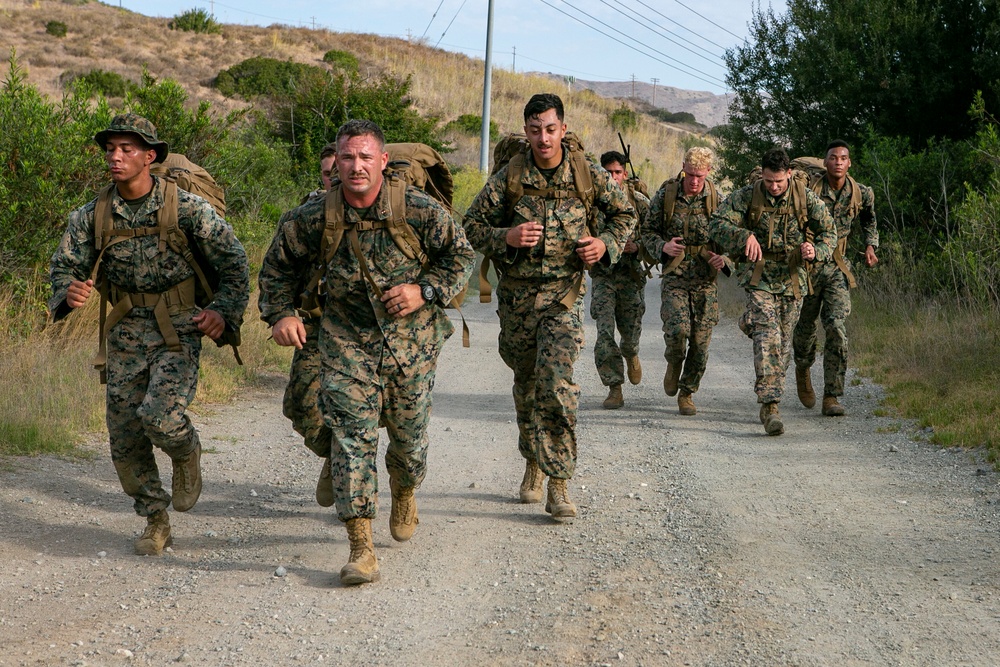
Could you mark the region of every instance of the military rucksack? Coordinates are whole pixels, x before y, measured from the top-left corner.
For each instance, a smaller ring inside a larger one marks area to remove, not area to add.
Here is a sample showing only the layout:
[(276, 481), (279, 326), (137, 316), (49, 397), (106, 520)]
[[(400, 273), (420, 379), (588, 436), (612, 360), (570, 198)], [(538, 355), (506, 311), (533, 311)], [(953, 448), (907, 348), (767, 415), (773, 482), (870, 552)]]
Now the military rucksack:
[[(827, 172), (822, 159), (814, 157), (802, 157), (793, 159), (791, 164), (794, 169), (799, 169), (806, 172), (809, 176), (809, 188), (818, 195), (822, 195), (823, 185), (826, 180)], [(846, 236), (843, 240), (839, 239), (832, 257), (834, 262), (846, 276), (850, 288), (857, 288), (857, 281), (845, 259), (847, 240)], [(848, 174), (846, 179), (851, 189), (851, 195), (847, 212), (848, 219), (853, 220), (858, 216), (862, 208), (861, 191), (857, 182)]]
[[(386, 144), (385, 149), (389, 156), (382, 187), (388, 190), (390, 216), (388, 220), (378, 221), (366, 220), (349, 228), (345, 222), (345, 204), (340, 180), (334, 173), (331, 189), (324, 194), (324, 222), (317, 268), (300, 297), (298, 312), (305, 319), (315, 319), (322, 315), (321, 288), (328, 265), (335, 255), (346, 232), (363, 275), (380, 299), (383, 293), (370, 274), (357, 234), (357, 230), (386, 229), (397, 247), (408, 258), (417, 260), (425, 269), (430, 263), (420, 240), (406, 219), (405, 191), (408, 185), (422, 189), (451, 212), (452, 208), (453, 181), (449, 169), (437, 151), (423, 144), (405, 143), (401, 144)], [(460, 309), (466, 292), (464, 288), (447, 306), (457, 309), (463, 323), (463, 347), (470, 347), (470, 333)]]
[[(207, 171), (180, 154), (172, 153), (162, 162), (149, 170), (164, 181), (163, 204), (157, 212), (157, 226), (128, 229), (114, 229), (111, 205), (116, 186), (113, 182), (100, 191), (94, 209), (94, 230), (95, 248), (98, 254), (90, 276), (101, 294), (99, 329), (99, 352), (94, 361), (95, 368), (100, 371), (102, 384), (106, 381), (106, 333), (134, 307), (153, 306), (156, 319), (165, 343), (170, 351), (181, 351), (178, 335), (170, 320), (168, 308), (174, 306), (182, 308), (205, 307), (210, 304), (219, 285), (219, 276), (197, 247), (180, 228), (178, 216), (178, 188), (204, 197), (221, 218), (225, 208), (224, 192)], [(159, 248), (162, 253), (167, 247), (182, 256), (196, 275), (158, 294), (132, 294), (123, 292), (107, 282), (106, 276), (99, 271), (104, 252), (112, 245), (137, 236), (159, 235)], [(241, 342), (242, 313), (238, 322), (227, 322), (224, 332), (215, 342), (218, 347), (231, 345), (237, 364), (243, 365), (238, 349)], [(106, 312), (109, 301), (114, 302), (111, 312)]]
[[(498, 173), (506, 164), (507, 168), (504, 198), (505, 204), (505, 220), (510, 222), (516, 205), (524, 195), (553, 199), (579, 198), (583, 202), (586, 212), (588, 230), (592, 236), (597, 236), (596, 208), (594, 204), (596, 193), (590, 168), (591, 162), (586, 156), (582, 142), (574, 132), (566, 132), (563, 141), (564, 158), (569, 164), (574, 182), (574, 190), (550, 188), (539, 189), (531, 188), (525, 189), (521, 181), (528, 168), (531, 150), (526, 135), (522, 133), (508, 133), (494, 147), (494, 162), (490, 176)], [(480, 303), (490, 303), (492, 291), (488, 278), (489, 258), (484, 258), (479, 267)]]
[[(683, 170), (675, 177), (667, 180), (660, 186), (664, 191), (664, 198), (662, 206), (663, 214), (662, 223), (665, 229), (672, 219), (676, 206), (677, 199), (682, 195), (684, 174)], [(708, 260), (709, 247), (705, 244), (698, 246), (688, 245), (688, 237), (689, 231), (687, 218), (685, 217), (681, 236), (685, 244), (685, 253), (672, 258), (671, 262), (661, 270), (663, 274), (670, 273), (680, 265), (686, 255), (702, 255)], [(718, 208), (720, 199), (718, 192), (713, 182), (706, 179), (704, 183), (705, 192), (705, 214), (710, 218)], [(728, 276), (728, 267), (724, 271)]]
[[(788, 184), (789, 201), (781, 207), (767, 207), (767, 195), (762, 177), (753, 182), (751, 200), (745, 221), (747, 229), (753, 229), (758, 223), (765, 212), (770, 213), (767, 248), (762, 244), (762, 258), (757, 261), (749, 284), (754, 287), (758, 285), (762, 276), (765, 260), (769, 254), (775, 219), (790, 215), (794, 216), (806, 240), (811, 243), (814, 235), (808, 227), (809, 218), (806, 192), (808, 188), (809, 176), (804, 170), (792, 169)], [(803, 264), (800, 252), (796, 249), (785, 251), (791, 277), (791, 285), (795, 298), (801, 297), (800, 288), (797, 278), (797, 268)], [(808, 283), (808, 291), (812, 293), (811, 278)], [(812, 267), (806, 263), (807, 272)]]

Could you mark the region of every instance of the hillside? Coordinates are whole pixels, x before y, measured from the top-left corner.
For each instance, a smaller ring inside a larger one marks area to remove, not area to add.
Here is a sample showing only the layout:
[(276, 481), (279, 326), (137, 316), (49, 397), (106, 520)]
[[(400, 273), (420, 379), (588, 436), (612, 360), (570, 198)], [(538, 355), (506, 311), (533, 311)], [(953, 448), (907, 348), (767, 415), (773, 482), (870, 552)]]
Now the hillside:
[(658, 85), (654, 88), (651, 84), (640, 81), (633, 82), (601, 82), (576, 79), (573, 85), (578, 88), (592, 90), (603, 97), (626, 99), (633, 97), (633, 85), (635, 98), (649, 103), (653, 106), (675, 112), (687, 112), (693, 114), (698, 122), (711, 128), (727, 122), (730, 97), (705, 91), (692, 91), (669, 86)]
[[(189, 92), (192, 105), (205, 99), (223, 110), (247, 105), (247, 100), (226, 98), (211, 86), (218, 72), (251, 57), (262, 56), (323, 66), (322, 55), (331, 48), (349, 51), (358, 58), (363, 76), (387, 72), (400, 77), (410, 76), (415, 107), (423, 114), (439, 118), (442, 124), (463, 114), (481, 113), (483, 61), (409, 41), (366, 34), (352, 34), (275, 25), (268, 27), (225, 25), (221, 35), (206, 35), (168, 30), (167, 19), (152, 18), (105, 4), (83, 0), (0, 0), (0, 46), (14, 50), (31, 83), (52, 99), (61, 97), (65, 80), (96, 68), (114, 72), (138, 81), (144, 66), (154, 77), (174, 79)], [(587, 148), (597, 153), (619, 145), (607, 117), (621, 103), (576, 87), (572, 93), (538, 75), (515, 74), (494, 70), (492, 116), (502, 132), (520, 130), (522, 104), (535, 92), (552, 91), (562, 95), (567, 107), (567, 124), (584, 138)], [(641, 115), (638, 127), (627, 133), (643, 177), (654, 184), (676, 171), (688, 135)], [(455, 151), (447, 156), (454, 165), (478, 165), (478, 137), (454, 137)], [(69, 25), (68, 35), (60, 39), (46, 33), (45, 24), (52, 19)], [(6, 75), (7, 62), (0, 65), (0, 75)]]

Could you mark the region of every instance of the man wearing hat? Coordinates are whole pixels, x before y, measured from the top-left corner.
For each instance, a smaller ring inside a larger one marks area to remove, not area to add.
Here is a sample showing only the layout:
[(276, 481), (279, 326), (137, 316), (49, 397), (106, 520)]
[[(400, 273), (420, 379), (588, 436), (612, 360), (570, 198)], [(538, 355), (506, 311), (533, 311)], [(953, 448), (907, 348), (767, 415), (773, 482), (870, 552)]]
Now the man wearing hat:
[[(151, 164), (166, 159), (168, 143), (158, 140), (155, 125), (141, 116), (129, 113), (116, 116), (107, 130), (96, 133), (95, 140), (102, 150), (113, 182), (96, 199), (70, 213), (67, 229), (51, 261), (50, 277), (53, 291), (48, 307), (55, 322), (86, 303), (96, 284), (114, 308), (101, 328), (106, 336), (96, 366), (104, 362), (107, 384), (107, 419), (112, 459), (124, 491), (133, 498), (135, 512), (147, 519), (147, 527), (135, 544), (137, 555), (159, 555), (172, 541), (166, 508), (172, 503), (175, 510), (186, 511), (195, 505), (201, 491), (200, 444), (196, 430), (184, 412), (195, 396), (202, 335), (217, 339), (240, 322), (249, 297), (248, 263), (245, 252), (229, 224), (204, 200), (149, 172)], [(160, 221), (173, 213), (174, 205), (179, 228), (220, 278), (213, 300), (203, 309), (194, 304), (196, 272), (183, 256), (162, 240)], [(172, 459), (172, 492), (163, 489), (153, 451), (155, 445)]]

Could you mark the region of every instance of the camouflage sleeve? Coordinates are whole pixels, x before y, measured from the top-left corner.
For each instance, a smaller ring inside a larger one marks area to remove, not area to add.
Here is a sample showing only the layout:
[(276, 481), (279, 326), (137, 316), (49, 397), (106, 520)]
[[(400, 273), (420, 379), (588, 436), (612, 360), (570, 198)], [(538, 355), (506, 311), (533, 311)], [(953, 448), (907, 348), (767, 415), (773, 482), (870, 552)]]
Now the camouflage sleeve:
[(310, 275), (317, 265), (323, 226), (323, 199), (309, 201), (305, 204), (282, 215), (271, 243), (263, 259), (258, 278), (259, 291), (258, 304), (262, 320), (271, 326), (284, 317), (297, 316), (296, 304), (303, 285), (308, 283)]
[(861, 195), (861, 210), (859, 214), (859, 221), (864, 237), (865, 245), (878, 249), (879, 245), (879, 236), (875, 211), (874, 196), (873, 188), (865, 185), (859, 184)]
[(663, 248), (667, 239), (663, 238), (663, 227), (662, 223), (663, 213), (663, 206), (666, 184), (664, 184), (653, 196), (645, 215), (640, 218), (640, 241), (649, 255), (658, 261), (662, 261)]
[(619, 260), (625, 244), (637, 226), (636, 211), (623, 191), (617, 185), (605, 170), (596, 164), (590, 163), (591, 172), (596, 194), (594, 205), (604, 216), (603, 223), (599, 229), (598, 237), (604, 242), (607, 248), (606, 256), (601, 259), (602, 264), (614, 264)]
[(50, 261), (50, 280), (52, 295), (47, 304), (51, 320), (57, 321), (67, 316), (72, 309), (65, 302), (69, 285), (74, 280), (87, 281), (97, 259), (94, 236), (94, 212), (95, 200), (69, 214), (67, 227)]
[(436, 201), (421, 191), (414, 188), (407, 188), (407, 221), (420, 231), (422, 244), (429, 259), (429, 265), (420, 276), (420, 280), (434, 287), (441, 301), (446, 304), (456, 297), (466, 286), (472, 274), (475, 261), (475, 253), (462, 227), (458, 225), (453, 216)]
[(737, 259), (741, 258), (744, 254), (746, 243), (752, 232), (744, 227), (744, 221), (748, 212), (752, 195), (752, 186), (746, 186), (733, 192), (722, 201), (710, 220), (709, 227), (709, 236), (724, 252)]
[(505, 194), (506, 190), (507, 168), (506, 166), (489, 178), (468, 209), (462, 223), (469, 241), (475, 249), (487, 257), (506, 262), (512, 262), (516, 255), (506, 242), (507, 227)]
[(237, 238), (231, 225), (218, 215), (204, 199), (178, 189), (178, 220), (181, 227), (196, 244), (201, 254), (216, 273), (218, 281), (213, 300), (207, 307), (221, 314), (229, 328), (239, 328), (249, 299), (249, 268), (245, 249)]
[(806, 193), (807, 211), (809, 218), (808, 223), (814, 235), (813, 243), (816, 253), (815, 260), (821, 262), (830, 260), (838, 242), (838, 233), (836, 224), (823, 200), (811, 190), (807, 188)]
[(650, 200), (640, 192), (636, 191), (635, 197), (636, 223), (631, 237), (634, 242), (640, 243), (641, 226), (645, 218), (649, 211), (650, 205)]

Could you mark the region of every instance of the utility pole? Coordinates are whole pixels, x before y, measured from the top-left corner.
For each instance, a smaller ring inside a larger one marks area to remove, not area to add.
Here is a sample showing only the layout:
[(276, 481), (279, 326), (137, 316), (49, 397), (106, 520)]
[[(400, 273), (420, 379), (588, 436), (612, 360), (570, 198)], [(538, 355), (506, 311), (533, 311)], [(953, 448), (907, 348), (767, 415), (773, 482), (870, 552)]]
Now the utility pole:
[(492, 39), (494, 8), (494, 0), (489, 0), (488, 7), (487, 37), (486, 46), (482, 120), (480, 162), (480, 172), (487, 173), (489, 165), (490, 115), (492, 69)]
[(315, 30), (316, 25), (315, 22), (315, 16), (311, 16), (311, 22), (312, 30)]
[(512, 47), (512, 72), (516, 73), (516, 45)]
[(653, 85), (652, 104), (655, 108), (656, 105), (656, 86), (659, 80), (658, 78), (654, 77), (650, 79)]
[(633, 73), (631, 76), (631, 98), (635, 99), (635, 76)]

